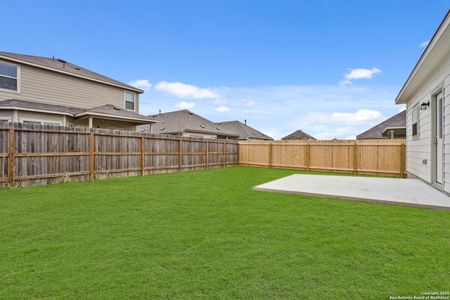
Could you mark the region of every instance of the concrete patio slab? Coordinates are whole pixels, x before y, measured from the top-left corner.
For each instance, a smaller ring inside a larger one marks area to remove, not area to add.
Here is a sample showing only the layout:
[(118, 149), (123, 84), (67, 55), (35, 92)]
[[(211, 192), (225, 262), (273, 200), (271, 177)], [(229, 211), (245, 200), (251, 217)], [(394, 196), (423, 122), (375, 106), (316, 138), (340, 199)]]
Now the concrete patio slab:
[(254, 187), (256, 191), (276, 192), (326, 197), (345, 199), (397, 204), (420, 207), (426, 207), (450, 210), (450, 197), (449, 197), (418, 179), (381, 178), (348, 176), (295, 174)]

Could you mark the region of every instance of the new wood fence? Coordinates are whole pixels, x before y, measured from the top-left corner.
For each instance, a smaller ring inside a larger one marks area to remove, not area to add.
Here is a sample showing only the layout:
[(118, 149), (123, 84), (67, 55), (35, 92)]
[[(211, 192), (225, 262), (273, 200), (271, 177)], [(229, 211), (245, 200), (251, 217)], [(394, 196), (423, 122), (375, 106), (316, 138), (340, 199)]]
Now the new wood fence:
[(27, 185), (101, 178), (113, 176), (132, 176), (163, 172), (177, 171), (233, 165), (238, 164), (238, 145), (236, 141), (187, 138), (183, 137), (151, 135), (142, 133), (68, 127), (15, 124), (0, 124), (0, 185), (7, 186)]
[(283, 141), (267, 142), (239, 142), (239, 161), (240, 165), (295, 169), (321, 171), (326, 171), (359, 174), (368, 174), (394, 176), (405, 177), (406, 146), (404, 140), (368, 140), (338, 141), (335, 140), (331, 141), (299, 141), (287, 142)]

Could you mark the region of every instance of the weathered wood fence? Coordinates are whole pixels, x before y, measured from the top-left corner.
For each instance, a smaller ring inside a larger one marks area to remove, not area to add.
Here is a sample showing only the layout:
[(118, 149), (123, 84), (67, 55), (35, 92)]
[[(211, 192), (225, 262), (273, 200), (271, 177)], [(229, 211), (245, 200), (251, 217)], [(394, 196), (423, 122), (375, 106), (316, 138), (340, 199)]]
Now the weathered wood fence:
[(115, 131), (111, 130), (68, 127), (13, 124), (0, 125), (0, 186), (20, 186), (36, 184), (43, 184), (73, 180), (95, 179), (113, 176), (132, 176), (156, 173), (226, 166), (238, 164), (238, 145), (236, 141), (187, 138), (183, 137), (153, 135), (134, 132)]
[(381, 175), (405, 177), (406, 146), (404, 140), (366, 140), (340, 141), (336, 140), (328, 141), (310, 141), (305, 141), (239, 142), (239, 161), (240, 165), (295, 169), (321, 171), (340, 172), (344, 173)]

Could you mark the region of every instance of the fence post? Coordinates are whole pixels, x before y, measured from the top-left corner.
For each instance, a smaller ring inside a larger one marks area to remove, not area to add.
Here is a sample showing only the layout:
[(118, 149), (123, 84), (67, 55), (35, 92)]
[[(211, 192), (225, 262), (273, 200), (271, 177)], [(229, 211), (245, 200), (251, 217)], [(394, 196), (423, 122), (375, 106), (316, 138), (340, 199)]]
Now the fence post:
[(401, 178), (405, 178), (406, 176), (405, 177), (406, 155), (406, 146), (404, 142), (402, 142), (400, 146), (400, 176)]
[(240, 163), (240, 146), (241, 148), (240, 144), (241, 145), (238, 141), (236, 144), (237, 154), (237, 164), (239, 167)]
[(353, 173), (356, 174), (358, 169), (358, 148), (357, 141), (356, 141), (353, 146)]
[(93, 179), (94, 179), (95, 173), (95, 139), (93, 131), (92, 133), (91, 131), (89, 140), (90, 158), (90, 178)]
[(209, 144), (207, 140), (206, 142), (205, 157), (205, 168), (208, 169), (208, 165), (209, 153)]
[(181, 172), (182, 166), (182, 138), (180, 135), (179, 144), (179, 154), (178, 152), (179, 163), (178, 168), (179, 172)]
[(225, 169), (226, 165), (227, 155), (226, 147), (226, 143), (224, 140), (223, 147), (223, 166)]
[(14, 128), (10, 128), (9, 133), (9, 173), (8, 171), (10, 185), (14, 187), (15, 180), (15, 176), (14, 172), (15, 168), (15, 143)]
[(141, 175), (144, 176), (145, 174), (145, 140), (144, 136), (141, 136)]
[(380, 147), (379, 143), (375, 146), (376, 148), (376, 168), (377, 172), (376, 175), (380, 175), (382, 173), (378, 172), (380, 171), (379, 162), (379, 147)]
[(272, 168), (273, 162), (273, 144), (271, 141), (269, 144), (269, 168)]
[(306, 144), (306, 151), (305, 149), (306, 157), (305, 161), (306, 167), (306, 169), (309, 173), (310, 169), (311, 162), (310, 153), (311, 150), (310, 145), (308, 141)]

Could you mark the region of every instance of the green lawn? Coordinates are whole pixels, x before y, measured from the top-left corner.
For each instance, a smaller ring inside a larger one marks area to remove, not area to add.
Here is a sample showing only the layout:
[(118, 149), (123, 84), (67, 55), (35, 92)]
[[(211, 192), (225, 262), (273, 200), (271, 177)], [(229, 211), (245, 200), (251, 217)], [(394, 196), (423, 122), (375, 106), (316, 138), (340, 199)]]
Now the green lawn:
[(138, 177), (8, 190), (0, 190), (0, 298), (229, 298), (386, 299), (390, 295), (417, 295), (421, 292), (450, 290), (450, 213), (444, 211), (251, 191), (253, 186), (291, 174), (296, 171), (255, 168), (235, 167), (231, 168)]

